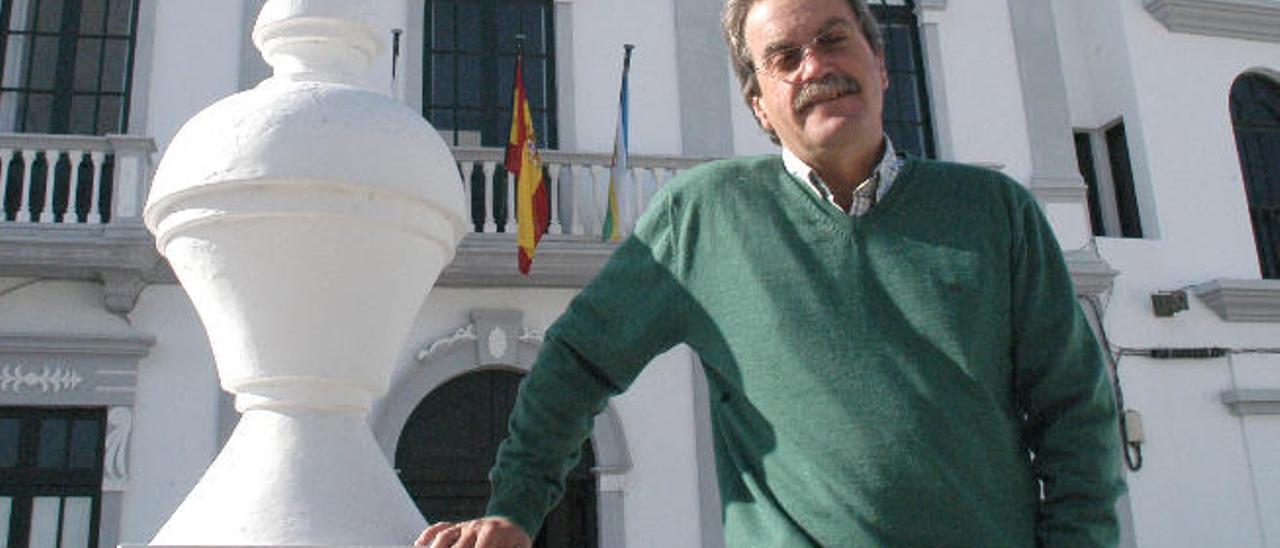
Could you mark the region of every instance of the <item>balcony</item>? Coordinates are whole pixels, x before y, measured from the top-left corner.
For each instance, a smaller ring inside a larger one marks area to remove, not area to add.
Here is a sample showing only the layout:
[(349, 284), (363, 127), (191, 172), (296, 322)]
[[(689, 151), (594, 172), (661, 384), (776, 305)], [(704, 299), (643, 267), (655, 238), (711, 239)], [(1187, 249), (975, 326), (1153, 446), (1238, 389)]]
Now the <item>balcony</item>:
[[(121, 313), (131, 310), (140, 290), (148, 283), (174, 283), (173, 274), (154, 248), (154, 241), (140, 220), (153, 168), (155, 145), (151, 138), (115, 135), (101, 137), (60, 135), (0, 134), (0, 262), (0, 277), (17, 277), (94, 280), (104, 282), (107, 308)], [(581, 287), (601, 268), (617, 244), (601, 242), (605, 198), (610, 174), (611, 155), (545, 151), (541, 155), (549, 180), (552, 222), (539, 247), (531, 277), (518, 274), (515, 235), (514, 180), (503, 168), (504, 150), (489, 148), (456, 148), (454, 154), (463, 177), (474, 232), (463, 240), (454, 263), (441, 274), (440, 285), (459, 287), (512, 286)], [(621, 230), (628, 234), (656, 191), (679, 172), (710, 159), (674, 156), (631, 156), (629, 166), (632, 184), (620, 190)]]
[(148, 282), (173, 278), (154, 249), (153, 241), (140, 220), (148, 186), (155, 144), (150, 138), (120, 135), (96, 136), (20, 134), (0, 134), (0, 194), (3, 198), (0, 220), (0, 276), (100, 280), (106, 287), (106, 307), (117, 312), (131, 309), (139, 291)]
[[(502, 167), (505, 150), (486, 148), (455, 148), (453, 152), (464, 179), (474, 232), (461, 242), (456, 259), (441, 275), (440, 285), (473, 287), (498, 286), (582, 287), (601, 268), (617, 244), (602, 242), (601, 234), (612, 158), (608, 155), (543, 150), (541, 156), (550, 187), (550, 225), (538, 248), (531, 275), (527, 277), (518, 274), (515, 235), (514, 180)], [(620, 190), (621, 230), (624, 236), (629, 233), (657, 190), (677, 174), (711, 158), (676, 156), (633, 156), (628, 159), (631, 184)]]

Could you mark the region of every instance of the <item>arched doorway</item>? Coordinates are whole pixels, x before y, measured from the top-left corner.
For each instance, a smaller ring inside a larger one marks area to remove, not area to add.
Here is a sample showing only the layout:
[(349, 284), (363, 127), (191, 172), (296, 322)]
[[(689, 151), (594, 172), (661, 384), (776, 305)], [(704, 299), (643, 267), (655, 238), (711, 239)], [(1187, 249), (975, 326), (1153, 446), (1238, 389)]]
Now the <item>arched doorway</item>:
[[(522, 374), (510, 370), (486, 369), (461, 375), (431, 391), (411, 413), (402, 430), (395, 456), (395, 466), (407, 491), (429, 521), (453, 521), (482, 515), (489, 495), (488, 472), (492, 466), (498, 446), (506, 434), (507, 418), (512, 408)], [(596, 460), (589, 440), (583, 445), (581, 462), (567, 477), (565, 497), (548, 517), (534, 545), (538, 548), (593, 548), (598, 546), (596, 480), (592, 470)]]
[(1245, 74), (1236, 79), (1230, 91), (1230, 111), (1248, 199), (1250, 215), (1263, 279), (1280, 279), (1280, 170), (1275, 169), (1280, 162), (1280, 83), (1259, 74)]

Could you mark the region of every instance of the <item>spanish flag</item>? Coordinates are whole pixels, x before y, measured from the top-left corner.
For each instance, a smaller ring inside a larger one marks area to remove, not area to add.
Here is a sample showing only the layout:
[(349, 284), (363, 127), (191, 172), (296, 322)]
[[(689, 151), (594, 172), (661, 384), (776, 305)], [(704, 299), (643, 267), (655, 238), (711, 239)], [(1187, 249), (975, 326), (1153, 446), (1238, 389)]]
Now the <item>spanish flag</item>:
[(629, 188), (628, 153), (629, 100), (628, 85), (628, 75), (633, 45), (627, 43), (624, 47), (624, 61), (619, 96), (618, 116), (615, 128), (615, 138), (611, 164), (605, 218), (602, 228), (602, 241), (617, 241), (621, 239), (621, 214), (618, 193), (620, 188)]
[(516, 209), (519, 272), (525, 275), (529, 274), (536, 247), (549, 226), (549, 209), (548, 190), (544, 180), (541, 162), (536, 145), (536, 138), (526, 90), (522, 75), (523, 55), (518, 55), (516, 60), (513, 93), (512, 121), (505, 159), (506, 168), (516, 179)]

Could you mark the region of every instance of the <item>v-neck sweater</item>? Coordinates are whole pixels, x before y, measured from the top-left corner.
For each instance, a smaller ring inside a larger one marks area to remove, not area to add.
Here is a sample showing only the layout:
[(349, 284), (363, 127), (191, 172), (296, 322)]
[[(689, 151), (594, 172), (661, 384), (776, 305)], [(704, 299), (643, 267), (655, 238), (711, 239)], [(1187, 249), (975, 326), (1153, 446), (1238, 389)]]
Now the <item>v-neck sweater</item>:
[(604, 268), (547, 332), (538, 360), (521, 388), (494, 470), (489, 514), (509, 517), (532, 534), (563, 491), (563, 479), (608, 397), (623, 392), (654, 356), (682, 342), (696, 350), (707, 378), (725, 535), (729, 546), (1111, 546), (1119, 535), (1112, 505), (1123, 489), (1112, 390), (1099, 349), (1078, 304), (1056, 239), (1030, 192), (998, 172), (955, 164), (909, 159), (883, 199), (862, 217), (848, 217), (790, 179), (778, 156), (721, 161), (694, 168), (666, 186)]

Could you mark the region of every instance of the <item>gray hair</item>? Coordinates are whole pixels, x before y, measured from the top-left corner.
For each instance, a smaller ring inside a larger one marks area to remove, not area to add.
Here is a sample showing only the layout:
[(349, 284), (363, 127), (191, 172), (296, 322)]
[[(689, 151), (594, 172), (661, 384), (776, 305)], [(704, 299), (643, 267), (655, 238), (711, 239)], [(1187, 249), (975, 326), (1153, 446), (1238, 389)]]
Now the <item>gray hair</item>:
[[(726, 0), (721, 19), (724, 34), (733, 68), (739, 81), (741, 93), (749, 108), (753, 107), (752, 102), (761, 92), (753, 61), (745, 39), (745, 20), (751, 8), (758, 0)], [(857, 19), (862, 33), (875, 53), (884, 54), (884, 45), (878, 23), (865, 0), (846, 0)], [(777, 143), (777, 137), (770, 132), (772, 138)]]

